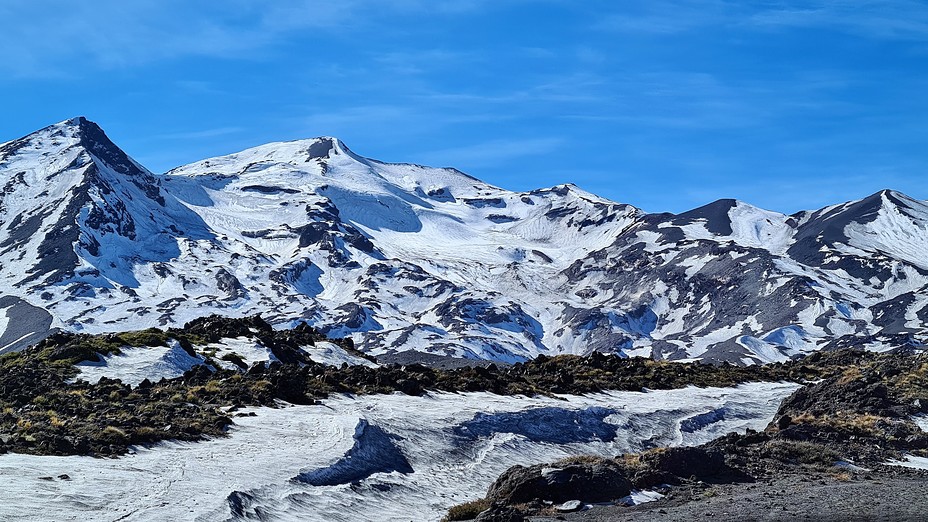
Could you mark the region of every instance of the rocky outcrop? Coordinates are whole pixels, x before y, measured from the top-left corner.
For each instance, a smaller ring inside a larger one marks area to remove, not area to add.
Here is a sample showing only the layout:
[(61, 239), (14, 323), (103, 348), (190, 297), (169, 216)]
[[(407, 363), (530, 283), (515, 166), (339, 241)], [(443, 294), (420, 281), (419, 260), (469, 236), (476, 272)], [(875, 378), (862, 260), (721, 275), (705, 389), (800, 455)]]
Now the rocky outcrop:
[[(783, 401), (773, 421), (761, 432), (732, 433), (701, 446), (690, 448), (659, 448), (610, 460), (597, 457), (579, 457), (569, 466), (554, 464), (510, 468), (491, 486), (486, 500), (492, 502), (489, 512), (518, 509), (523, 516), (545, 512), (550, 508), (542, 500), (561, 501), (572, 495), (582, 501), (617, 500), (619, 482), (635, 489), (652, 489), (666, 484), (690, 488), (707, 483), (731, 483), (776, 480), (786, 475), (816, 477), (839, 470), (840, 477), (858, 472), (892, 474), (897, 468), (883, 466), (890, 459), (901, 459), (904, 454), (928, 456), (928, 435), (914, 423), (913, 415), (928, 413), (928, 357), (916, 354), (877, 354), (845, 350), (811, 355), (802, 364), (790, 363), (784, 371), (795, 376), (818, 373), (827, 377), (799, 389)], [(549, 491), (541, 470), (557, 470), (557, 483), (571, 485), (560, 495)], [(614, 474), (591, 472), (605, 468), (613, 470)]]
[(599, 502), (617, 499), (629, 494), (632, 485), (620, 466), (610, 460), (591, 460), (586, 462), (558, 463), (526, 467), (518, 466), (511, 468), (498, 478), (488, 490), (487, 498), (494, 502), (500, 502), (506, 504), (521, 504), (536, 500), (560, 503), (576, 499), (592, 502)]
[[(722, 452), (701, 448), (662, 448), (635, 455), (621, 456), (614, 459), (589, 456), (570, 458), (553, 463), (528, 466), (514, 466), (502, 474), (489, 488), (486, 497), (477, 504), (489, 506), (476, 520), (522, 520), (526, 515), (552, 511), (565, 512), (580, 510), (588, 503), (605, 503), (617, 501), (626, 497), (634, 490), (652, 488), (659, 485), (678, 484), (694, 480), (744, 480), (745, 476), (727, 465)], [(452, 515), (460, 511), (451, 511), (448, 520), (463, 519)]]

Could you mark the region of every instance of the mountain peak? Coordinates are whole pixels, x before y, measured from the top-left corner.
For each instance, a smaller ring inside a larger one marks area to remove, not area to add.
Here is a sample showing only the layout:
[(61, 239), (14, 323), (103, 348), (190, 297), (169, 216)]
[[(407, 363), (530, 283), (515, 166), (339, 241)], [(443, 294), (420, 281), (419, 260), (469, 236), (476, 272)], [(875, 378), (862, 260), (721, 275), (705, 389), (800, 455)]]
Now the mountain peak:
[(689, 211), (676, 215), (675, 219), (682, 222), (691, 222), (704, 219), (707, 231), (724, 236), (731, 235), (733, 231), (729, 214), (730, 210), (738, 204), (738, 201), (734, 199), (720, 199), (713, 202)]
[(880, 211), (885, 208), (895, 208), (904, 213), (909, 213), (920, 207), (924, 207), (925, 203), (900, 192), (890, 189), (883, 189), (860, 200), (847, 203), (842, 207), (842, 213), (850, 214), (855, 222), (862, 223), (867, 223), (876, 219)]
[(925, 202), (911, 197), (904, 193), (890, 189), (884, 189), (870, 197), (879, 197), (882, 201), (887, 202), (893, 205), (912, 209), (914, 206), (924, 206)]
[(45, 128), (22, 139), (27, 139), (31, 136), (50, 136), (54, 137), (62, 135), (70, 136), (73, 145), (78, 146), (116, 171), (127, 175), (149, 177), (151, 173), (134, 161), (117, 145), (111, 140), (99, 125), (83, 116), (77, 116)]
[(39, 130), (33, 134), (45, 133), (49, 131), (56, 132), (66, 131), (68, 135), (79, 136), (85, 133), (95, 135), (103, 132), (99, 125), (83, 116), (75, 116), (75, 117), (64, 120)]
[(97, 124), (80, 115), (0, 147), (0, 177), (6, 192), (0, 196), (0, 278), (8, 294), (41, 308), (64, 329), (101, 332), (116, 328), (178, 325), (205, 314), (265, 314), (274, 325), (300, 321), (352, 338), (359, 349), (386, 356), (405, 351), (515, 362), (540, 354), (585, 353), (592, 350), (674, 359), (689, 358), (740, 363), (782, 360), (838, 342), (874, 343), (876, 333), (924, 335), (928, 307), (920, 297), (928, 288), (928, 268), (924, 259), (928, 205), (892, 190), (792, 218), (726, 198), (680, 214), (649, 214), (596, 197), (569, 183), (523, 193), (490, 186), (455, 170), (373, 160), (354, 155), (339, 139), (329, 136), (268, 144), (182, 166), (163, 176), (152, 176), (123, 153)]

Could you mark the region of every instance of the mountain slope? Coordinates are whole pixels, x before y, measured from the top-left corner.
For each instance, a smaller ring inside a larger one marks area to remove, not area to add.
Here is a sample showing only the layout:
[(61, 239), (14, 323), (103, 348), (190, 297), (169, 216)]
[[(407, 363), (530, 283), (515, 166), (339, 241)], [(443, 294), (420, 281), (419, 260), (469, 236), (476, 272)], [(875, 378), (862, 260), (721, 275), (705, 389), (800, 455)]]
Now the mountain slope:
[(77, 117), (0, 147), (0, 257), (5, 299), (43, 319), (8, 343), (11, 334), (0, 337), (0, 351), (18, 348), (50, 327), (95, 332), (177, 324), (208, 313), (239, 315), (259, 313), (280, 326), (306, 321), (336, 335), (351, 335), (360, 348), (380, 356), (412, 350), (438, 355), (515, 362), (544, 353), (588, 353), (593, 350), (676, 359), (725, 360), (745, 364), (780, 360), (831, 346), (857, 344), (880, 350), (924, 338), (928, 299), (923, 297), (928, 280), (928, 204), (888, 190), (855, 202), (788, 216), (725, 199), (682, 214), (651, 214), (597, 197), (569, 184), (520, 194), (488, 185), (455, 170), (379, 162), (358, 156), (334, 137), (269, 144), (231, 155), (199, 161), (156, 177), (126, 156), (94, 124)]

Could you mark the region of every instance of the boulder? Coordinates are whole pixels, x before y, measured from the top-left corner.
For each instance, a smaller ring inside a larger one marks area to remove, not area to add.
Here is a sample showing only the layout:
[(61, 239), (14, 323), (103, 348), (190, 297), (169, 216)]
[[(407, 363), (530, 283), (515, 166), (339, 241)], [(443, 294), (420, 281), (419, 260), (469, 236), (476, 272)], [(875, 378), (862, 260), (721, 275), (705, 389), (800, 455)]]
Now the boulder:
[(704, 479), (726, 474), (731, 471), (725, 462), (724, 456), (721, 452), (695, 447), (670, 447), (643, 453), (640, 457), (640, 462), (643, 470), (652, 472), (659, 476), (666, 477), (667, 474), (682, 478), (695, 477), (699, 479)]
[(607, 459), (598, 459), (587, 462), (575, 463), (555, 467), (551, 465), (535, 465), (530, 467), (514, 466), (502, 474), (488, 490), (487, 498), (507, 504), (517, 504), (529, 502), (534, 499), (547, 500), (559, 503), (577, 499), (588, 502), (601, 502), (613, 500), (630, 494), (632, 484), (615, 462)]

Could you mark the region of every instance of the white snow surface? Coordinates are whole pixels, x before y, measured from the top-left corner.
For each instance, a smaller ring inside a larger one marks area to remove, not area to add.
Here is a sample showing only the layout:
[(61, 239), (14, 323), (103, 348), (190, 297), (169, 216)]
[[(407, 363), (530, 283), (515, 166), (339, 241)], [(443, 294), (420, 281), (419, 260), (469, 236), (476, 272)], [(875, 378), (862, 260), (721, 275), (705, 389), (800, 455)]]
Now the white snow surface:
[[(609, 456), (665, 445), (697, 445), (732, 431), (763, 428), (770, 421), (781, 399), (796, 389), (795, 384), (753, 383), (731, 388), (688, 388), (668, 391), (614, 392), (555, 398), (504, 397), (485, 393), (432, 393), (423, 397), (392, 395), (329, 398), (323, 405), (254, 409), (255, 417), (237, 417), (228, 437), (197, 443), (163, 443), (117, 459), (81, 457), (47, 457), (17, 454), (0, 455), (0, 475), (4, 483), (4, 500), (0, 505), (0, 519), (13, 521), (43, 519), (69, 521), (124, 520), (135, 521), (212, 520), (243, 520), (260, 512), (264, 520), (377, 521), (439, 520), (450, 506), (481, 497), (494, 478), (514, 464), (527, 465), (582, 454)], [(394, 462), (400, 454), (413, 472), (384, 471), (362, 476), (351, 476), (370, 462)], [(362, 425), (382, 436), (353, 440)], [(332, 485), (314, 485), (298, 477), (322, 477)]]
[(928, 415), (916, 415), (911, 417), (911, 420), (924, 432), (928, 432)]
[[(454, 169), (385, 163), (361, 157), (332, 137), (269, 144), (183, 166), (156, 177), (89, 130), (87, 122), (74, 118), (6, 144), (0, 155), (0, 183), (10, 191), (0, 207), (0, 243), (5, 245), (0, 277), (5, 292), (49, 313), (52, 328), (93, 333), (173, 326), (210, 314), (237, 316), (259, 314), (279, 328), (305, 321), (335, 336), (350, 336), (361, 350), (377, 355), (406, 350), (515, 363), (543, 354), (605, 352), (682, 359), (716, 358), (737, 361), (770, 362), (816, 350), (835, 337), (901, 333), (924, 337), (928, 284), (928, 204), (888, 190), (864, 200), (788, 216), (737, 202), (723, 212), (692, 219), (654, 214), (601, 198), (570, 184), (526, 192), (508, 191), (482, 182)], [(875, 206), (840, 221), (865, 201)], [(803, 335), (777, 335), (778, 329), (793, 327)], [(789, 303), (776, 293), (794, 292), (797, 298)], [(898, 322), (878, 315), (899, 314)]]
[(310, 358), (316, 362), (332, 366), (340, 366), (346, 363), (350, 365), (360, 365), (374, 368), (380, 365), (367, 359), (350, 354), (342, 348), (335, 344), (330, 342), (317, 342), (312, 346), (305, 346), (301, 349), (309, 354)]
[(623, 504), (628, 505), (636, 505), (659, 500), (665, 497), (664, 495), (655, 491), (647, 490), (634, 490), (623, 500)]
[(224, 368), (229, 369), (240, 369), (237, 365), (222, 359), (223, 356), (232, 355), (238, 355), (248, 367), (252, 366), (255, 362), (263, 362), (268, 363), (278, 360), (269, 348), (263, 346), (260, 342), (253, 338), (247, 337), (241, 337), (230, 339), (224, 339), (220, 342), (208, 344), (203, 346), (195, 346), (195, 350), (199, 353), (213, 353), (212, 359), (218, 364)]
[(886, 462), (886, 464), (891, 465), (923, 470), (928, 470), (928, 458), (911, 455), (904, 455), (903, 460), (892, 459)]
[[(923, 218), (928, 212), (928, 206), (925, 202), (914, 200), (898, 193), (885, 193), (881, 195), (882, 204), (879, 209), (876, 220), (864, 226), (855, 223), (848, 226), (845, 231), (850, 240), (848, 244), (863, 250), (890, 253), (894, 258), (904, 260), (923, 269), (928, 269), (928, 257), (925, 249), (928, 244), (928, 225)], [(913, 209), (904, 209), (890, 201), (890, 196), (901, 199)]]
[(786, 222), (788, 217), (782, 214), (761, 209), (740, 201), (729, 211), (733, 232), (731, 237), (738, 243), (747, 246), (765, 249), (773, 253), (783, 254), (792, 243), (794, 231)]
[(170, 379), (181, 376), (185, 372), (195, 366), (204, 364), (204, 358), (190, 356), (176, 340), (169, 340), (169, 346), (141, 347), (122, 347), (120, 355), (98, 355), (100, 362), (85, 361), (76, 365), (80, 372), (75, 379), (95, 383), (102, 377), (121, 380), (125, 384), (135, 386), (147, 378), (154, 383), (163, 378)]

